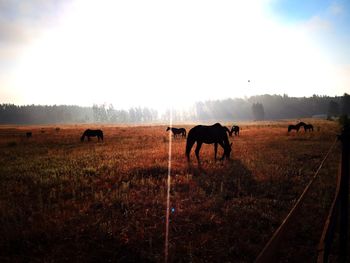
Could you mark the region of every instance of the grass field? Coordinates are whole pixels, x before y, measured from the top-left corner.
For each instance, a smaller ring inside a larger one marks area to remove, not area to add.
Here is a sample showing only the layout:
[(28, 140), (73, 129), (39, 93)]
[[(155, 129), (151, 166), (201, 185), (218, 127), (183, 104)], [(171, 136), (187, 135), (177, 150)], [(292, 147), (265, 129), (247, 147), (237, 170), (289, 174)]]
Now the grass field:
[[(89, 142), (80, 142), (80, 136), (88, 126), (84, 125), (54, 126), (0, 126), (0, 262), (164, 262), (164, 249), (169, 137), (165, 126), (89, 126), (104, 130), (105, 142), (97, 142), (96, 137)], [(233, 143), (232, 160), (214, 162), (213, 145), (204, 145), (201, 150), (202, 166), (198, 168), (193, 150), (191, 154), (192, 166), (188, 165), (184, 155), (186, 140), (178, 138), (172, 140), (171, 205), (169, 243), (169, 262), (252, 262), (287, 214), (313, 175), (334, 140), (339, 128), (336, 122), (308, 120), (316, 127), (314, 132), (307, 133), (303, 131), (287, 133), (287, 121), (271, 122), (241, 123), (241, 135), (229, 138)], [(339, 158), (339, 147), (336, 147), (319, 175), (319, 179), (306, 204), (298, 226), (298, 235), (291, 236), (288, 244), (294, 244), (294, 251), (286, 247), (284, 257), (289, 258), (292, 252), (295, 261), (311, 262), (315, 256), (313, 250), (319, 239), (322, 225), (334, 191)], [(33, 131), (32, 138), (25, 138), (25, 131)], [(187, 130), (194, 125), (186, 125)], [(219, 156), (223, 153), (219, 146)]]

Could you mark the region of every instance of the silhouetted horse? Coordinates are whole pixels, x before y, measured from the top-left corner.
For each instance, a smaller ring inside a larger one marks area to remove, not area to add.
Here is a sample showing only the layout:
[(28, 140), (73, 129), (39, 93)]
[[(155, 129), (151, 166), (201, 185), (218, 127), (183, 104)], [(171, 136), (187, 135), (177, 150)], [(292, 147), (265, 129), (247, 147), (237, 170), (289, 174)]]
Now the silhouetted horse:
[(173, 128), (168, 127), (166, 131), (167, 131), (171, 130), (174, 136), (175, 139), (176, 135), (181, 134), (182, 137), (186, 138), (186, 129), (184, 128), (177, 128), (171, 127)]
[(304, 125), (304, 129), (305, 133), (307, 131), (313, 131), (313, 125), (311, 124), (308, 124)]
[(232, 135), (233, 131), (236, 136), (239, 135), (240, 127), (235, 125), (234, 126), (233, 125), (231, 129), (231, 133)]
[(189, 162), (190, 160), (190, 152), (195, 142), (197, 142), (195, 152), (197, 159), (198, 163), (200, 162), (199, 153), (201, 147), (203, 143), (210, 144), (214, 144), (214, 156), (216, 161), (217, 150), (218, 144), (224, 149), (224, 153), (221, 159), (222, 161), (226, 157), (228, 160), (230, 157), (232, 143), (230, 144), (227, 134), (227, 130), (221, 124), (217, 123), (211, 126), (198, 125), (194, 127), (189, 131), (187, 139), (186, 148), (186, 155)]
[(307, 125), (303, 122), (299, 122), (298, 124), (294, 125), (289, 125), (288, 128), (288, 132), (289, 132), (294, 129), (295, 130), (298, 132), (300, 128), (301, 127)]
[(102, 142), (103, 140), (103, 134), (102, 130), (93, 130), (87, 129), (87, 131), (86, 129), (81, 137), (81, 141), (84, 141), (85, 135), (88, 139), (88, 141), (90, 141), (90, 137), (95, 137), (97, 136), (99, 142), (101, 138)]

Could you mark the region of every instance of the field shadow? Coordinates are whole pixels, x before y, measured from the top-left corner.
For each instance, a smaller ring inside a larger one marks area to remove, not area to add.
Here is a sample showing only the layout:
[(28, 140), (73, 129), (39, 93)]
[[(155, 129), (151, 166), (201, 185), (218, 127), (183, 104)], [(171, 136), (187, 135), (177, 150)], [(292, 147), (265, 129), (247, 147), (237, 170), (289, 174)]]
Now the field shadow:
[(168, 167), (157, 165), (156, 165), (149, 167), (137, 168), (133, 169), (129, 172), (130, 176), (130, 180), (135, 179), (150, 178), (157, 179), (161, 179), (166, 177), (168, 173)]
[(197, 167), (191, 166), (189, 167), (189, 171), (193, 176), (194, 180), (198, 186), (204, 190), (207, 195), (214, 195), (218, 194), (227, 200), (237, 197), (243, 196), (250, 195), (254, 194), (254, 189), (256, 189), (257, 182), (254, 180), (252, 172), (243, 164), (241, 160), (234, 159), (232, 160), (227, 160), (223, 162), (217, 162), (213, 164), (209, 163), (208, 165), (205, 164)]

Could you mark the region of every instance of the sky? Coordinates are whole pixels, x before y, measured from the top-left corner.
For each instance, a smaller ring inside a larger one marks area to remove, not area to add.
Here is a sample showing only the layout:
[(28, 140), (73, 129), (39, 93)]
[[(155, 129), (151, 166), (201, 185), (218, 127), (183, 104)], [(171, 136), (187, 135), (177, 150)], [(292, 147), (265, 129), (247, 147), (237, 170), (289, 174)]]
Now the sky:
[(0, 103), (29, 104), (70, 104), (88, 106), (95, 104), (113, 104), (115, 108), (127, 108), (137, 106), (146, 106), (160, 110), (171, 107), (184, 108), (197, 101), (244, 97), (263, 94), (285, 94), (299, 97), (317, 95), (339, 96), (350, 91), (350, 2), (345, 0), (248, 0), (242, 1), (226, 0), (194, 0), (158, 1), (130, 0), (126, 1), (100, 0), (0, 0)]

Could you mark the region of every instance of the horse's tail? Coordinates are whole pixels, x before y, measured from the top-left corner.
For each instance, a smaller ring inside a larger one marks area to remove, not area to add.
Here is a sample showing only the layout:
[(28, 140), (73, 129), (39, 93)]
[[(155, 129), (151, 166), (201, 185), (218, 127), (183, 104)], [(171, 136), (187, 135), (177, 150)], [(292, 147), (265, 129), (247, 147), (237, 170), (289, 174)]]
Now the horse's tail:
[(225, 159), (230, 159), (230, 154), (232, 150), (232, 143), (230, 144), (229, 140), (226, 133), (225, 134), (225, 135), (223, 139), (224, 147), (225, 145), (224, 150), (224, 156), (227, 158)]
[(184, 129), (183, 133), (183, 137), (186, 138), (187, 134), (186, 129)]
[(103, 140), (103, 132), (101, 130), (100, 135), (102, 142)]
[(193, 137), (193, 132), (190, 132), (193, 130), (190, 130), (187, 137), (186, 146), (186, 156), (189, 163), (190, 159), (190, 152), (195, 142), (195, 139)]

